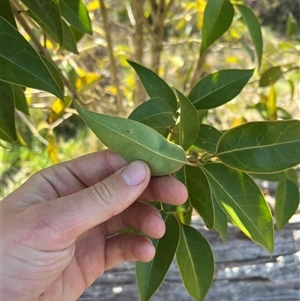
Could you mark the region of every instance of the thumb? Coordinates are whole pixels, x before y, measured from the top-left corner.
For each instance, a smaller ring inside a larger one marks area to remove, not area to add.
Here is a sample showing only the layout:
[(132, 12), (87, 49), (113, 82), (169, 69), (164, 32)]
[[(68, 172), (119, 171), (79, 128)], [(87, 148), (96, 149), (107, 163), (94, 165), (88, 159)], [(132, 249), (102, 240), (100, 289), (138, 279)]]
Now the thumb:
[[(123, 211), (138, 199), (147, 186), (150, 180), (150, 170), (146, 163), (139, 161), (135, 161), (124, 167), (109, 177), (98, 183), (92, 186), (70, 195), (54, 200), (35, 204), (38, 206), (42, 206), (42, 208), (34, 210), (38, 216), (36, 216), (39, 220), (38, 224), (51, 225), (48, 230), (52, 231), (51, 235), (54, 235), (55, 241), (63, 242), (67, 242), (77, 237), (83, 233), (99, 224), (104, 222)], [(48, 235), (50, 233), (43, 233)]]

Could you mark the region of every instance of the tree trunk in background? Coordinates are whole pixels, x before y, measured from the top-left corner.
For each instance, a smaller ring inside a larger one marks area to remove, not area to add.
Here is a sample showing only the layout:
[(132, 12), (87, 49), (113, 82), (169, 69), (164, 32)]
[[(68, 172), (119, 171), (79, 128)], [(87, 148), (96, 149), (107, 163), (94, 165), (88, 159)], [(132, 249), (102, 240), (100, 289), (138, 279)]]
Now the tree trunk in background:
[(113, 52), (113, 48), (111, 36), (109, 26), (107, 15), (107, 10), (104, 3), (104, 0), (99, 0), (100, 8), (101, 15), (103, 20), (103, 26), (105, 33), (107, 44), (107, 49), (109, 57), (111, 74), (112, 78), (113, 84), (116, 88), (117, 94), (116, 93), (116, 98), (117, 110), (119, 116), (123, 113), (123, 104), (122, 106), (123, 97), (122, 93), (120, 89), (119, 80), (117, 74), (117, 69)]
[(151, 14), (148, 21), (150, 25), (152, 39), (151, 58), (151, 68), (154, 72), (158, 73), (160, 64), (161, 53), (163, 48), (163, 41), (165, 29), (165, 19), (167, 14), (171, 8), (175, 0), (170, 0), (167, 5), (164, 0), (160, 0), (158, 5), (155, 0), (149, 0), (151, 7)]
[[(143, 30), (144, 18), (144, 14), (142, 5), (141, 1), (133, 1), (132, 6), (133, 15), (135, 20), (134, 29), (134, 33), (133, 37), (135, 56), (135, 61), (140, 64), (143, 64), (144, 39)], [(135, 76), (135, 89), (133, 97), (134, 103), (136, 107), (138, 105), (144, 100), (145, 96), (145, 92), (140, 80), (138, 76), (136, 74)]]

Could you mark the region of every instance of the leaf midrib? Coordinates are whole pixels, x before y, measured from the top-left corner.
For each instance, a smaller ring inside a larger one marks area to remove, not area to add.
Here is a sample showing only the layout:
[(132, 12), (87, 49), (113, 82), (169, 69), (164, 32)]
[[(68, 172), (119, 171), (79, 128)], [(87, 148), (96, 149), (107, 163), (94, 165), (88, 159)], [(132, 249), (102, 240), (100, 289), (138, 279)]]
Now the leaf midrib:
[(206, 169), (205, 169), (209, 174), (216, 182), (220, 187), (222, 190), (234, 203), (242, 212), (246, 218), (247, 218), (257, 231), (259, 234), (263, 239), (266, 243), (266, 245), (270, 247), (268, 243), (264, 238), (264, 236), (252, 221), (247, 215), (244, 211), (239, 205), (231, 196), (231, 195), (227, 193), (227, 192), (223, 187), (219, 181)]
[[(1, 54), (0, 53), (0, 57), (1, 57), (5, 60), (6, 60), (10, 62), (14, 65), (28, 73), (32, 75), (34, 75), (34, 77), (36, 77), (34, 73), (33, 73), (21, 66), (17, 64), (9, 59), (5, 57)], [(40, 82), (41, 81), (49, 87), (51, 87), (51, 91), (52, 90), (52, 86), (46, 81), (44, 81), (42, 77), (39, 77)], [(57, 86), (58, 88), (58, 85), (54, 78), (52, 76), (51, 74), (51, 76), (53, 80)], [(60, 92), (60, 89), (59, 90)]]
[(217, 152), (217, 155), (220, 155), (230, 153), (238, 152), (247, 150), (251, 150), (265, 148), (276, 147), (277, 145), (280, 146), (287, 144), (292, 144), (298, 141), (299, 140), (295, 140), (293, 141), (289, 141), (280, 143), (270, 144), (263, 145), (259, 146), (255, 146), (239, 148), (232, 149), (227, 151)]
[[(183, 236), (186, 248), (187, 251), (191, 262), (193, 274), (194, 274), (194, 279), (198, 280), (198, 278), (196, 273), (195, 264), (194, 266), (192, 259), (191, 261), (192, 256), (189, 248), (188, 245), (186, 238), (186, 236), (183, 229), (182, 230), (182, 236)], [(199, 287), (200, 286), (197, 286), (197, 290), (199, 294), (200, 296), (201, 294)], [(198, 282), (197, 280), (196, 282)]]
[[(241, 80), (245, 77), (249, 75), (247, 74), (248, 75), (244, 74), (246, 75), (240, 77), (237, 79), (233, 80), (226, 84), (224, 84), (216, 89), (212, 91), (211, 91), (203, 96), (197, 99), (192, 103), (195, 104), (207, 97), (208, 97), (218, 92), (219, 92), (219, 90), (223, 89), (223, 88), (233, 84)], [(250, 71), (251, 69), (250, 70), (246, 70), (246, 71)]]
[[(125, 138), (126, 138), (132, 142), (133, 142), (149, 151), (162, 157), (165, 158), (170, 161), (174, 161), (179, 163), (188, 164), (189, 166), (189, 162), (187, 161), (183, 161), (166, 156), (151, 149), (140, 143), (135, 140), (134, 140), (127, 136), (118, 132), (113, 129), (110, 128), (92, 117), (88, 115), (83, 111), (82, 111), (83, 113), (97, 123), (103, 126), (107, 129)], [(133, 121), (135, 120), (130, 120)]]

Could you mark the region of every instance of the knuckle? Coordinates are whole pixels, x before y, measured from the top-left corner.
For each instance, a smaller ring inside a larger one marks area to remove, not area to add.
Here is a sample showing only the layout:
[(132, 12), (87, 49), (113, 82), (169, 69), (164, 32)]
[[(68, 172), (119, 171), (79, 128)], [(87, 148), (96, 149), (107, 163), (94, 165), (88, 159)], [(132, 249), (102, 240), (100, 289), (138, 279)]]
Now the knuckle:
[(95, 201), (96, 205), (99, 206), (99, 204), (109, 206), (112, 204), (113, 196), (112, 192), (109, 186), (104, 182), (100, 182), (92, 186), (92, 200)]

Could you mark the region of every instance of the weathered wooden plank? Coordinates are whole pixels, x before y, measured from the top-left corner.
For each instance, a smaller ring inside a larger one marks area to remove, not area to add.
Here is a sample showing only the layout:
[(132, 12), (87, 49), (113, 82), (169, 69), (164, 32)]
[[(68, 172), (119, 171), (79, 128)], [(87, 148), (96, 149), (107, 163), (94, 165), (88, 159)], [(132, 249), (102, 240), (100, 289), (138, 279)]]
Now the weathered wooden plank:
[[(208, 231), (200, 218), (193, 219), (193, 226), (199, 230), (209, 240), (214, 252), (216, 264), (216, 271), (214, 283), (205, 300), (210, 301), (289, 301), (300, 301), (300, 216), (296, 215), (293, 221), (275, 235), (275, 249), (272, 257), (264, 250), (253, 243), (234, 227), (230, 227), (227, 244), (223, 244), (218, 234), (214, 231)], [(135, 281), (134, 263), (125, 263), (107, 272), (101, 277), (80, 297), (78, 301), (111, 301), (115, 300), (130, 301), (138, 301), (139, 297)], [(180, 276), (175, 262), (174, 262), (163, 284), (151, 301), (171, 301), (175, 300), (182, 301), (189, 301), (193, 300), (186, 292), (181, 282)]]

